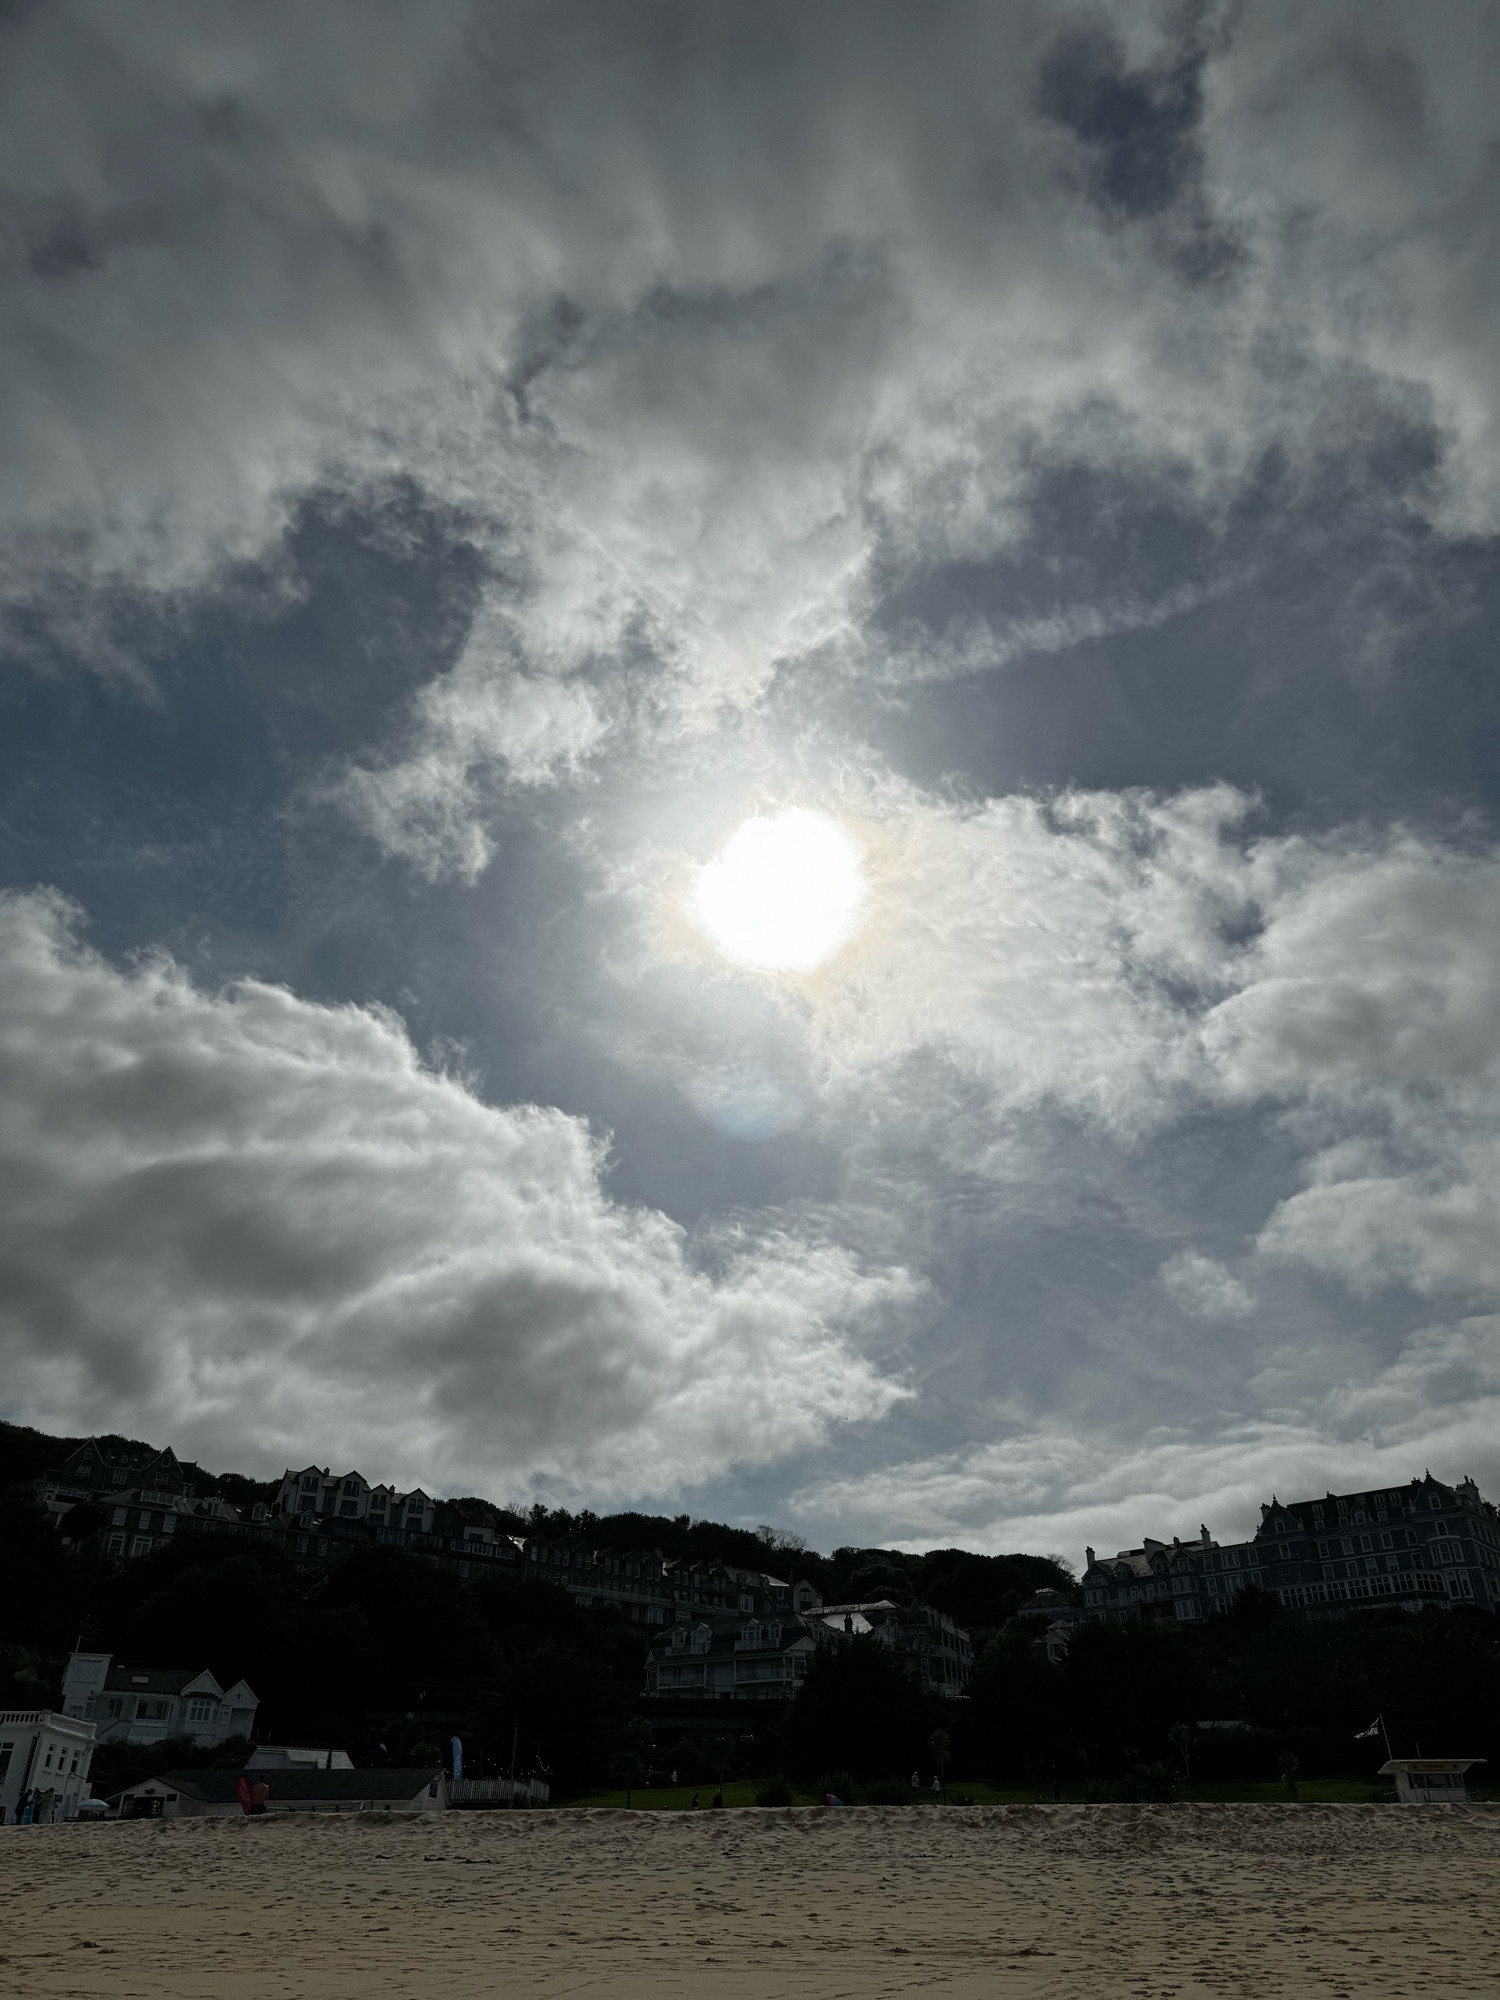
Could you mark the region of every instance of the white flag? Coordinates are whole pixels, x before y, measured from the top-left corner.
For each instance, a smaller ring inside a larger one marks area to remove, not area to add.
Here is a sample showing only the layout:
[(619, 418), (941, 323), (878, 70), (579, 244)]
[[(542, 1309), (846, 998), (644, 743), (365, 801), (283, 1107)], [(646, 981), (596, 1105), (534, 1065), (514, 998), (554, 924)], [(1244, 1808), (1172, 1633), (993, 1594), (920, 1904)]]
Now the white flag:
[(1376, 1737), (1381, 1733), (1381, 1718), (1377, 1717), (1376, 1721), (1371, 1724), (1366, 1730), (1357, 1733), (1354, 1740), (1363, 1740)]

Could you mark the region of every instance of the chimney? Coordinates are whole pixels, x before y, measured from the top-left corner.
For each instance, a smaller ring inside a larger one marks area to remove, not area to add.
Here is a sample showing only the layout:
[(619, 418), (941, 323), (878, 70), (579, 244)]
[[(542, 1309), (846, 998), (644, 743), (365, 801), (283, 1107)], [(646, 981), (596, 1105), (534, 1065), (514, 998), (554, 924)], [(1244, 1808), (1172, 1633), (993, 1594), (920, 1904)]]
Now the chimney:
[(1096, 1560), (1094, 1548), (1090, 1546), (1086, 1548), (1086, 1565), (1091, 1568)]

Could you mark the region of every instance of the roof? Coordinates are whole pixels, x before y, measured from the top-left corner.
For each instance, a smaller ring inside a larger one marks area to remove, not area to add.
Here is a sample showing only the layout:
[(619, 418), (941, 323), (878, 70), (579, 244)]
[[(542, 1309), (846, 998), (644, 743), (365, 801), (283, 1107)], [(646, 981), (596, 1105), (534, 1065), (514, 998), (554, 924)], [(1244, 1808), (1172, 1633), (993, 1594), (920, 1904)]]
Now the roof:
[(201, 1681), (207, 1683), (203, 1692), (219, 1692), (218, 1684), (206, 1670), (146, 1668), (116, 1664), (111, 1666), (103, 1684), (104, 1690), (110, 1692), (127, 1692), (145, 1695), (178, 1696), (191, 1684)]
[(1474, 1766), (1487, 1762), (1485, 1758), (1392, 1758), (1380, 1767), (1381, 1774), (1402, 1772), (1428, 1774), (1445, 1774), (1462, 1773)]
[[(650, 1640), (651, 1655), (659, 1662), (700, 1660), (712, 1656), (721, 1658), (741, 1653), (739, 1642), (742, 1632), (751, 1624), (758, 1625), (760, 1637), (754, 1651), (782, 1653), (800, 1647), (805, 1651), (813, 1643), (811, 1622), (793, 1614), (763, 1619), (750, 1619), (742, 1615), (732, 1616), (701, 1614), (692, 1618), (678, 1620), (674, 1626), (660, 1629)], [(672, 1646), (674, 1631), (700, 1631), (706, 1628), (711, 1636), (707, 1648), (689, 1649)], [(769, 1637), (772, 1626), (780, 1628), (776, 1638)]]
[(160, 1782), (207, 1804), (238, 1803), (236, 1787), (241, 1778), (249, 1775), (251, 1782), (266, 1781), (272, 1801), (318, 1803), (363, 1800), (410, 1800), (443, 1776), (441, 1767), (310, 1770), (303, 1768), (250, 1772), (239, 1770), (185, 1770), (166, 1773)]

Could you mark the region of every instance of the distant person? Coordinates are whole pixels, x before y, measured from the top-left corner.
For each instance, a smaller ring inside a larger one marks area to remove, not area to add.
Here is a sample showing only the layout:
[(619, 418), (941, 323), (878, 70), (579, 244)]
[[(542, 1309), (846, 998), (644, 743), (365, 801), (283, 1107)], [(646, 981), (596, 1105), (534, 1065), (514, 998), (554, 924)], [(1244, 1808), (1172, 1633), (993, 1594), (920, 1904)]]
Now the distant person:
[(670, 1778), (670, 1783), (675, 1788), (678, 1783), (678, 1773), (675, 1768), (671, 1771)]
[(270, 1787), (264, 1776), (259, 1776), (250, 1789), (252, 1815), (265, 1815), (268, 1811), (268, 1802), (270, 1795)]
[(711, 1802), (712, 1808), (722, 1808), (724, 1805), (722, 1786), (716, 1792)]
[(690, 1804), (690, 1809), (696, 1810), (700, 1808), (700, 1794), (696, 1789), (692, 1796)]
[(920, 1782), (919, 1771), (914, 1769), (910, 1778), (910, 1788), (914, 1791), (920, 1789)]

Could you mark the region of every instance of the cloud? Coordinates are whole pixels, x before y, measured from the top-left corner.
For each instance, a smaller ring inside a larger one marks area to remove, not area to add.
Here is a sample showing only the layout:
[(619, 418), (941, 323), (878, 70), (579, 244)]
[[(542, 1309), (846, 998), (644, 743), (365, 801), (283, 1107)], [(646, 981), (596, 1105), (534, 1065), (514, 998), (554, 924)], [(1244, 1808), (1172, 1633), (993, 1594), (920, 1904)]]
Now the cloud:
[(869, 840), (867, 921), (863, 932), (809, 986), (811, 1035), (832, 1079), (889, 1069), (914, 1052), (931, 1049), (991, 1087), (998, 1111), (1048, 1104), (1124, 1132), (1169, 1117), (1200, 1072), (1194, 1002), (1216, 996), (1232, 973), (1221, 932), (1243, 907), (1247, 887), (1238, 851), (1224, 837), (1250, 803), (1227, 787), (1208, 787), (1164, 802), (1144, 794), (1075, 793), (1044, 801), (1019, 795), (958, 809), (893, 786)]
[(940, 32), (902, 6), (714, 8), (679, 37), (652, 10), (564, 4), (210, 8), (143, 0), (126, 30), (109, 0), (65, 0), (6, 20), (0, 158), (9, 290), (0, 329), (0, 588), (28, 645), (39, 622), (98, 666), (116, 660), (112, 615), (122, 593), (194, 593), (275, 545), (300, 495), (408, 481), (454, 508), (509, 594), (512, 643), (432, 694), (411, 753), (350, 781), (368, 829), (429, 872), (481, 866), (490, 772), (567, 771), (606, 742), (628, 757), (632, 731), (701, 732), (800, 665), (816, 675), (921, 677), (1166, 617), (1222, 587), (1214, 573), (1154, 593), (1086, 579), (1024, 616), (965, 626), (928, 650), (875, 634), (883, 597), (934, 563), (987, 560), (1023, 536), (1038, 470), (1074, 464), (1151, 474), (1211, 524), (1274, 453), (1292, 478), (1395, 423), (1429, 429), (1442, 450), (1414, 501), (1474, 526), (1493, 522), (1497, 384), (1491, 244), (1496, 109), (1482, 89), (1494, 33), (1482, 19), (1327, 6), (1224, 16), (984, 0), (945, 8)]
[(487, 866), (495, 851), (484, 807), (498, 790), (545, 786), (578, 769), (608, 728), (586, 684), (526, 673), (504, 614), (492, 605), (480, 613), (457, 665), (419, 691), (412, 704), (411, 742), (402, 755), (380, 766), (352, 764), (331, 791), (386, 852), (410, 860), (429, 880), (455, 875), (472, 882)]
[(1164, 1423), (1133, 1434), (1072, 1428), (1059, 1418), (1040, 1418), (995, 1439), (811, 1483), (793, 1497), (798, 1518), (829, 1520), (839, 1541), (858, 1543), (879, 1538), (911, 1549), (958, 1544), (993, 1551), (1060, 1547), (1078, 1561), (1086, 1544), (1105, 1552), (1140, 1544), (1142, 1536), (1192, 1538), (1204, 1520), (1217, 1541), (1239, 1540), (1254, 1532), (1262, 1502), (1406, 1482), (1427, 1467), (1450, 1479), (1470, 1472), (1486, 1483), (1500, 1476), (1495, 1440), (1500, 1408), (1500, 1319), (1487, 1317), (1417, 1330), (1391, 1363), (1342, 1375), (1297, 1414), (1250, 1416), (1225, 1413), (1212, 1428)]
[(122, 1427), (262, 1474), (315, 1452), (448, 1489), (471, 1483), (513, 1493), (532, 1480), (586, 1481), (590, 1492), (654, 1492), (816, 1444), (836, 1422), (880, 1417), (903, 1392), (863, 1360), (850, 1334), (913, 1293), (901, 1272), (863, 1272), (838, 1248), (776, 1234), (726, 1233), (695, 1245), (662, 1215), (608, 1198), (601, 1145), (581, 1121), (550, 1109), (489, 1106), (457, 1079), (423, 1069), (398, 1021), (374, 1008), (317, 1006), (255, 981), (207, 995), (164, 958), (118, 972), (74, 939), (75, 912), (52, 896), (0, 899), (0, 1335), (9, 1415), (67, 1430)]
[(1183, 1250), (1163, 1264), (1159, 1274), (1161, 1284), (1183, 1312), (1198, 1319), (1223, 1321), (1244, 1318), (1254, 1311), (1254, 1299), (1250, 1290), (1219, 1261), (1194, 1251)]

